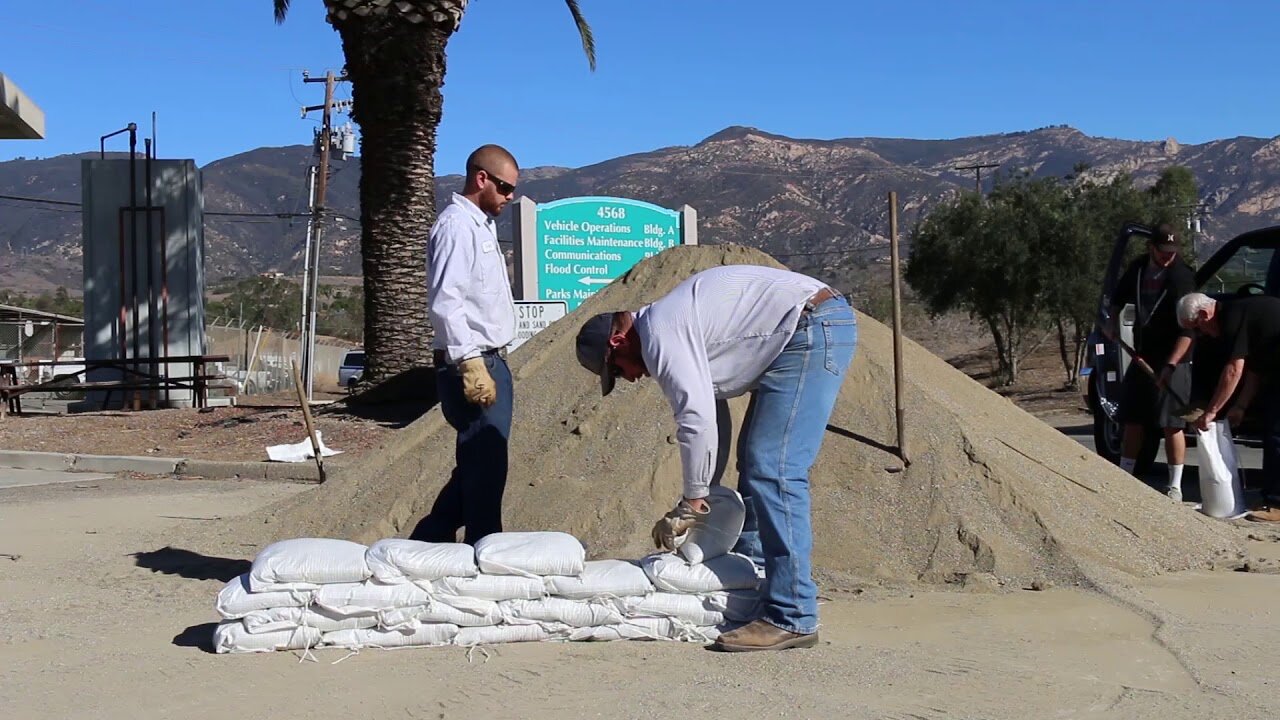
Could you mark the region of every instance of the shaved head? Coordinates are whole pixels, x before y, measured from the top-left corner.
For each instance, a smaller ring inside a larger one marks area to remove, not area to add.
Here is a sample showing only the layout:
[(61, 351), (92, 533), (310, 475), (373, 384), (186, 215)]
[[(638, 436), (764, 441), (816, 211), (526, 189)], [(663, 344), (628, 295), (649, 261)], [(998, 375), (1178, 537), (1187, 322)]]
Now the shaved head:
[(518, 165), (513, 155), (507, 149), (495, 144), (486, 144), (473, 151), (466, 161), (466, 174), (463, 195), (489, 216), (496, 217), (514, 196), (519, 172)]
[(474, 175), (476, 171), (481, 169), (490, 170), (497, 173), (502, 173), (509, 166), (511, 170), (518, 171), (519, 167), (515, 158), (510, 152), (501, 146), (494, 144), (486, 144), (473, 151), (466, 161), (466, 172), (468, 177)]

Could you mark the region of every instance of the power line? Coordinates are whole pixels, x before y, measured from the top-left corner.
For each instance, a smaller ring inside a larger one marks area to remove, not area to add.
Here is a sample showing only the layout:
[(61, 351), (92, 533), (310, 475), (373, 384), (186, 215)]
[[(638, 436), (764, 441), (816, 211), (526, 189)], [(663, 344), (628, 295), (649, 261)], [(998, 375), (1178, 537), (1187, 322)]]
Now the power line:
[[(266, 218), (287, 219), (299, 217), (310, 217), (312, 213), (292, 212), (258, 212), (204, 211), (204, 216), (227, 217)], [(63, 201), (29, 197), (0, 194), (0, 200), (7, 200), (31, 203), (81, 208), (83, 203), (68, 201)]]

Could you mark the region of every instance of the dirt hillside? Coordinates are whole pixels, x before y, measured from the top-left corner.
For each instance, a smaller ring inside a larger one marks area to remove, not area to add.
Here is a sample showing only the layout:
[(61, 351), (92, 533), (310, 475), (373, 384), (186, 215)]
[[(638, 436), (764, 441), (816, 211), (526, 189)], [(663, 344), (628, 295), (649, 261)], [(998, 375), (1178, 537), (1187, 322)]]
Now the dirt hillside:
[[(1143, 575), (1204, 565), (1237, 549), (1239, 531), (1172, 503), (910, 341), (904, 341), (909, 468), (896, 473), (893, 397), (891, 330), (860, 314), (858, 347), (812, 476), (817, 572), (830, 588), (868, 582), (1080, 582), (1116, 572)], [(694, 271), (722, 264), (778, 264), (760, 251), (737, 246), (677, 247), (646, 261), (522, 347), (511, 359), (516, 379), (516, 410), (505, 515), (508, 530), (562, 530), (582, 538), (593, 557), (637, 557), (648, 552), (648, 528), (678, 497), (680, 471), (671, 413), (653, 381), (621, 385), (608, 399), (599, 397), (598, 382), (575, 363), (573, 341), (580, 322), (598, 312), (635, 307), (659, 297)], [(434, 408), (362, 467), (346, 469), (323, 486), (217, 530), (218, 539), (238, 544), (302, 536), (345, 537), (365, 542), (407, 533), (428, 508), (451, 471), (454, 435)], [(731, 468), (725, 484), (737, 483)], [(735, 402), (738, 417), (746, 403)]]

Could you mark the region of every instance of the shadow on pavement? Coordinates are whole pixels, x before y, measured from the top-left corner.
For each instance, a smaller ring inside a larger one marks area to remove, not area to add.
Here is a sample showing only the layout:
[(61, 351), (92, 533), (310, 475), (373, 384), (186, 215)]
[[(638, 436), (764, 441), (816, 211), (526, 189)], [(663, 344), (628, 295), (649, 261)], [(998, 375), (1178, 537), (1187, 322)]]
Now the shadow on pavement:
[(215, 653), (213, 642), (213, 632), (218, 624), (213, 622), (190, 626), (173, 638), (173, 645), (181, 647), (194, 647), (211, 654)]
[(137, 566), (161, 573), (180, 576), (191, 579), (228, 581), (250, 570), (251, 562), (247, 560), (208, 556), (182, 549), (167, 546), (153, 551), (143, 551), (131, 554)]

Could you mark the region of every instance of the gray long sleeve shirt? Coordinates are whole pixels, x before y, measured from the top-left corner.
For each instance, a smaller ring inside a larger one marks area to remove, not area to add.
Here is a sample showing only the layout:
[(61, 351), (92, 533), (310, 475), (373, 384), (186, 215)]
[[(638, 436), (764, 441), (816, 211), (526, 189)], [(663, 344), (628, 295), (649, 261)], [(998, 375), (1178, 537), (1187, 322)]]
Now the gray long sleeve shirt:
[(665, 393), (674, 413), (683, 470), (684, 496), (690, 498), (706, 497), (715, 470), (717, 451), (716, 400), (741, 396), (754, 388), (765, 371), (781, 353), (794, 332), (806, 300), (827, 286), (818, 280), (790, 271), (751, 265), (735, 265), (710, 269), (691, 276), (662, 298), (636, 312), (635, 323), (646, 368)]

